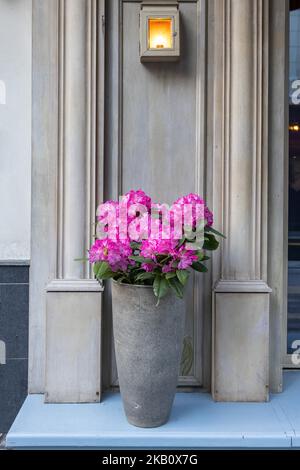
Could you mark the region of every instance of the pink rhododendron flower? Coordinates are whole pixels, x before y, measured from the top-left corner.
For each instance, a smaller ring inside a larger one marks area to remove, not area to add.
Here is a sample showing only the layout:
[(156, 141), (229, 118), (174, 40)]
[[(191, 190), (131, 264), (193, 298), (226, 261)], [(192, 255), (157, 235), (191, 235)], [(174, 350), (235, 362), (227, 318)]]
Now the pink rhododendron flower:
[(109, 216), (111, 213), (111, 212), (115, 210), (117, 213), (118, 216), (118, 209), (119, 203), (115, 201), (111, 200), (110, 200), (103, 203), (98, 206), (97, 214), (97, 218), (98, 220), (102, 220)]
[(178, 205), (184, 206), (185, 204), (189, 204), (193, 206), (194, 210), (193, 211), (193, 224), (197, 225), (197, 224), (201, 219), (201, 211), (202, 213), (201, 209), (197, 215), (197, 213), (196, 209), (197, 205), (201, 207), (202, 206), (204, 206), (204, 217), (206, 221), (206, 226), (208, 227), (212, 226), (213, 222), (213, 214), (208, 208), (205, 202), (199, 195), (192, 193), (188, 194), (188, 195), (181, 197), (175, 201), (175, 205), (180, 204)]
[(113, 271), (117, 271), (119, 270), (124, 271), (128, 268), (129, 262), (128, 258), (132, 253), (132, 249), (130, 245), (129, 241), (114, 241), (107, 238), (106, 239), (96, 240), (92, 246), (89, 251), (89, 261), (93, 263), (101, 261), (107, 261)]
[(122, 225), (124, 228), (122, 231), (122, 238), (124, 238), (125, 224), (124, 222), (127, 222), (128, 231), (127, 235), (131, 240), (138, 241), (148, 236), (148, 219), (147, 222), (147, 227), (145, 227), (145, 217), (147, 217), (151, 210), (151, 198), (143, 191), (141, 189), (137, 190), (131, 190), (124, 195), (120, 199), (120, 216), (122, 219)]
[(193, 250), (185, 250), (184, 246), (183, 248), (182, 246), (182, 250), (179, 250), (179, 258), (178, 256), (179, 261), (178, 265), (178, 269), (186, 269), (191, 266), (194, 262), (198, 261), (198, 257)]
[[(140, 241), (149, 238), (150, 234), (151, 220), (150, 214), (147, 212), (142, 213), (140, 210), (141, 214), (137, 216), (130, 216), (131, 212), (129, 214), (128, 221), (127, 236), (130, 240), (135, 241)], [(136, 208), (136, 207), (140, 208), (140, 204), (136, 204), (130, 207)], [(144, 208), (146, 206), (141, 206)]]
[[(176, 200), (170, 208), (167, 204), (152, 204), (151, 199), (145, 192), (140, 189), (130, 191), (120, 198), (119, 202), (111, 200), (99, 205), (97, 212), (97, 219), (96, 240), (89, 251), (89, 263), (104, 263), (95, 269), (96, 275), (99, 280), (112, 278), (122, 283), (154, 285), (154, 294), (160, 299), (170, 288), (178, 297), (183, 298), (183, 288), (188, 277), (177, 275), (176, 270), (186, 270), (190, 268), (204, 272), (206, 271), (202, 251), (205, 238), (205, 233), (210, 232), (209, 241), (213, 241), (218, 232), (209, 229), (213, 223), (213, 215), (202, 198), (198, 194), (191, 193)], [(215, 243), (206, 243), (205, 250), (212, 251), (219, 245), (215, 239)], [(140, 276), (145, 272), (150, 274)], [(163, 283), (163, 289), (158, 288)]]
[(164, 255), (169, 258), (162, 268), (162, 272), (166, 273), (172, 271), (177, 267), (179, 269), (186, 269), (199, 259), (194, 250), (187, 250), (184, 245), (177, 247), (178, 243), (177, 240), (151, 240), (144, 240), (141, 245), (141, 255), (146, 258), (150, 258), (158, 264), (157, 256)]
[(151, 198), (141, 190), (136, 191), (132, 190), (121, 197), (119, 202), (110, 200), (98, 206), (97, 215), (98, 224), (97, 225), (97, 238), (109, 238), (115, 240), (125, 240), (130, 239), (133, 241), (138, 241), (149, 236), (148, 225), (150, 231), (150, 221), (144, 219), (149, 218), (151, 207)]
[(146, 258), (150, 258), (156, 261), (156, 256), (166, 254), (164, 255), (169, 255), (174, 251), (177, 244), (177, 240), (159, 240), (150, 238), (142, 241), (141, 246), (141, 255)]
[(154, 264), (148, 263), (142, 263), (141, 266), (141, 268), (147, 272), (152, 272), (154, 270), (155, 266)]
[(150, 211), (151, 207), (151, 199), (143, 190), (139, 189), (140, 190), (131, 190), (121, 197), (121, 203), (127, 203), (127, 206), (130, 206), (134, 204), (140, 204), (144, 206)]
[(172, 263), (168, 263), (162, 267), (162, 272), (165, 273), (171, 272), (171, 271), (175, 269), (172, 267)]
[[(175, 239), (179, 240), (182, 235), (182, 222), (180, 219), (180, 235), (178, 236), (175, 235), (174, 226), (174, 219), (172, 211), (167, 204), (152, 204), (151, 210), (150, 229), (150, 233), (149, 237), (159, 239)], [(181, 212), (182, 212), (181, 207), (179, 207)]]
[(111, 200), (106, 202), (99, 205), (97, 211), (97, 218), (98, 222), (97, 227), (97, 238), (109, 238), (114, 240), (118, 238), (119, 231), (118, 227), (119, 205), (116, 201)]

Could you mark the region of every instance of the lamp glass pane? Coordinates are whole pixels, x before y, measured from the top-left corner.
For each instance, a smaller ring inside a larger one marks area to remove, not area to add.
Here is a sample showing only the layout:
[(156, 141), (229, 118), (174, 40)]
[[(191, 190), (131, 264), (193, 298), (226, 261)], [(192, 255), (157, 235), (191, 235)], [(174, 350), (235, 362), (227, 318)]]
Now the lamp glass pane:
[(172, 49), (173, 47), (172, 21), (172, 18), (159, 18), (148, 18), (148, 48), (157, 50), (162, 49)]

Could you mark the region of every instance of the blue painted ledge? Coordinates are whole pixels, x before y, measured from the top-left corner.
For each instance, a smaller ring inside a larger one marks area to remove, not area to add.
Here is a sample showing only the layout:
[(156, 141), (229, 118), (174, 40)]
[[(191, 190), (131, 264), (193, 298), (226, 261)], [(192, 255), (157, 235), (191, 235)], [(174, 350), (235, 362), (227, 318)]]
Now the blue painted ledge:
[(130, 449), (163, 449), (240, 448), (283, 448), (300, 447), (300, 371), (287, 371), (284, 375), (284, 393), (272, 395), (269, 403), (215, 403), (208, 393), (177, 393), (170, 421), (162, 427), (153, 429), (142, 429), (129, 425), (125, 418), (119, 393), (111, 393), (104, 396), (102, 403), (98, 404), (43, 404), (43, 395), (32, 395), (28, 396), (8, 434), (6, 444), (8, 448), (20, 449), (25, 448), (35, 448)]

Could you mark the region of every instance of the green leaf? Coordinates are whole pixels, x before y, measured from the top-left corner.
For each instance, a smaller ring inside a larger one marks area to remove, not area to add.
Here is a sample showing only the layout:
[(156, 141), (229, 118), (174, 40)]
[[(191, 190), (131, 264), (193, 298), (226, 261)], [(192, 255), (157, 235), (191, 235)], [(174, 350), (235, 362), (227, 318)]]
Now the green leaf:
[(182, 298), (183, 298), (183, 288), (181, 284), (177, 278), (170, 278), (172, 279), (168, 279), (167, 281), (170, 287), (174, 292), (177, 297)]
[(164, 255), (156, 255), (156, 257), (159, 263), (162, 264), (169, 260), (172, 257), (169, 255), (162, 254)]
[(140, 243), (133, 241), (130, 243), (131, 248), (135, 249), (139, 249), (140, 247)]
[(174, 272), (169, 272), (165, 274), (165, 278), (168, 279), (166, 280), (176, 277), (176, 273)]
[(181, 247), (185, 242), (186, 240), (184, 236), (179, 242), (177, 246), (177, 248)]
[(226, 239), (226, 236), (224, 235), (220, 232), (211, 227), (207, 227), (206, 226), (205, 231), (213, 233), (216, 235), (217, 235), (225, 239)]
[(160, 300), (166, 294), (168, 290), (168, 284), (167, 280), (159, 275), (156, 275), (155, 280), (154, 278), (153, 288), (155, 296)]
[(198, 257), (198, 261), (203, 261), (208, 260), (211, 258), (207, 256), (206, 256), (205, 252), (203, 250), (199, 250), (195, 253)]
[(199, 261), (203, 260), (204, 256), (204, 252), (202, 250), (198, 250), (195, 254), (196, 254), (198, 258), (198, 262)]
[(129, 259), (131, 259), (137, 262), (141, 263), (154, 264), (152, 259), (150, 258), (145, 258), (141, 256), (131, 255), (133, 256), (129, 256)]
[(206, 233), (205, 236), (204, 244), (203, 245), (203, 249), (206, 250), (213, 251), (217, 249), (219, 245), (219, 242), (218, 242), (213, 234), (210, 234)]
[(200, 272), (207, 272), (208, 270), (208, 269), (204, 264), (199, 262), (196, 262), (192, 264), (192, 268), (197, 271)]
[(115, 278), (116, 277), (116, 273), (117, 272), (110, 271), (106, 272), (105, 274), (103, 274), (101, 279), (104, 280), (112, 278)]
[(79, 262), (84, 262), (89, 261), (89, 258), (85, 257), (86, 258), (75, 258), (74, 261)]
[(94, 268), (93, 268), (95, 275), (97, 279), (107, 279), (114, 276), (117, 273), (113, 273), (108, 263), (104, 261), (102, 262), (98, 262), (94, 264)]
[(178, 279), (183, 286), (185, 285), (189, 277), (189, 272), (186, 270), (177, 270), (176, 273)]
[(145, 272), (138, 274), (136, 278), (137, 281), (141, 281), (149, 279), (154, 279), (155, 275), (154, 273), (150, 272)]
[(94, 263), (93, 267), (93, 271), (95, 275), (96, 276), (97, 276), (97, 272), (100, 267), (101, 262), (100, 264), (100, 262), (95, 262), (97, 263)]

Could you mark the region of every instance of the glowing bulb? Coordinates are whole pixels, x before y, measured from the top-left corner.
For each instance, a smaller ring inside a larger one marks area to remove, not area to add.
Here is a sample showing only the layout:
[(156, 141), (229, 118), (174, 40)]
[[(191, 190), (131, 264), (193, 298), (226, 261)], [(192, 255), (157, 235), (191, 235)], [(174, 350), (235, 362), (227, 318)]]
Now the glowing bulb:
[(297, 124), (291, 124), (293, 125), (289, 125), (289, 129), (290, 131), (299, 132), (300, 130), (300, 126)]
[(164, 49), (166, 48), (171, 49), (173, 46), (172, 23), (172, 18), (150, 18), (148, 25), (149, 30), (148, 31), (149, 37), (148, 35), (149, 47), (151, 49)]
[(165, 37), (161, 35), (158, 35), (153, 38), (153, 47), (156, 48), (166, 48), (167, 46), (167, 41)]

